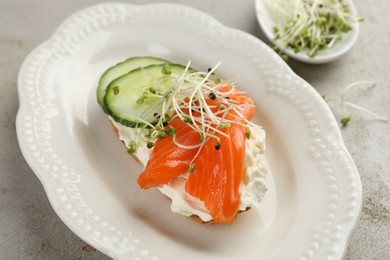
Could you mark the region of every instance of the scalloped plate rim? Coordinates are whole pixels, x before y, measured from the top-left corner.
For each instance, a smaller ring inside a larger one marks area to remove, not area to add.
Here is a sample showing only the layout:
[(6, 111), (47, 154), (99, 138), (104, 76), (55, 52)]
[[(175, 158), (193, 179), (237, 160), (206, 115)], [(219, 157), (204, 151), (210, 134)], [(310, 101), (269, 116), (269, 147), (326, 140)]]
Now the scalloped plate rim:
[[(141, 5), (135, 5), (123, 3), (103, 3), (101, 4), (93, 5), (75, 12), (66, 18), (55, 31), (50, 38), (39, 45), (28, 55), (23, 63), (19, 72), (18, 79), (19, 107), (16, 120), (16, 126), (17, 136), (22, 154), (31, 168), (42, 184), (46, 192), (51, 205), (57, 214), (61, 219), (75, 234), (88, 243), (92, 245), (104, 253), (112, 257), (121, 257), (121, 253), (110, 252), (103, 244), (98, 243), (88, 235), (81, 233), (73, 226), (69, 224), (65, 217), (58, 208), (53, 198), (48, 192), (47, 182), (45, 180), (46, 177), (40, 174), (38, 168), (31, 158), (31, 156), (21, 138), (23, 126), (22, 116), (30, 113), (26, 109), (26, 101), (21, 94), (24, 90), (22, 80), (23, 74), (33, 56), (39, 51), (52, 49), (48, 45), (56, 39), (63, 28), (65, 28), (68, 22), (89, 10), (93, 9), (100, 6), (117, 5), (127, 6), (136, 9), (143, 8), (147, 8), (155, 6), (163, 6), (167, 7), (171, 6), (177, 8), (183, 8), (191, 12), (198, 12), (211, 21), (216, 22), (226, 31), (239, 31), (239, 30), (225, 26), (209, 15), (193, 8), (176, 4), (171, 4), (161, 3)], [(361, 213), (362, 195), (360, 191), (359, 197), (357, 199), (359, 209), (358, 214), (353, 217), (354, 221), (349, 224), (350, 228), (348, 233), (344, 233), (344, 238), (339, 249), (339, 255), (342, 256), (345, 254), (346, 244), (349, 240), (354, 226), (356, 225)], [(356, 182), (357, 190), (361, 191), (361, 182), (355, 165), (351, 156), (348, 152), (342, 139), (341, 131), (336, 131), (334, 137), (338, 139), (340, 147), (347, 155), (357, 175)], [(316, 96), (316, 100), (324, 113), (333, 116), (329, 108), (316, 91), (310, 88), (306, 89)], [(298, 75), (296, 75), (286, 63), (284, 68), (294, 77), (301, 79)], [(334, 122), (330, 122), (333, 128), (338, 125)], [(257, 39), (259, 43), (266, 45), (263, 43)], [(241, 31), (239, 33), (247, 33)]]

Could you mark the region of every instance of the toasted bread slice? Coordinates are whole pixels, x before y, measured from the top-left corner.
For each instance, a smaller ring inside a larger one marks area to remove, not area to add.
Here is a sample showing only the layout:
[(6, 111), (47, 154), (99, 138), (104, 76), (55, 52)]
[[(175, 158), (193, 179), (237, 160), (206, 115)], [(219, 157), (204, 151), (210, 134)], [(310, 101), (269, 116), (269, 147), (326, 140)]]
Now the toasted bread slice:
[[(194, 221), (201, 224), (206, 225), (210, 225), (215, 224), (215, 221), (213, 219), (209, 221), (205, 221), (197, 215), (192, 215), (187, 217)], [(117, 127), (109, 120), (114, 130), (117, 135), (118, 137), (119, 135), (119, 131)], [(247, 211), (251, 209), (252, 208), (248, 207), (244, 210), (238, 211), (239, 214)], [(134, 157), (140, 164), (141, 162), (137, 156), (138, 155), (132, 154), (133, 158)], [(124, 145), (126, 145), (123, 141)]]

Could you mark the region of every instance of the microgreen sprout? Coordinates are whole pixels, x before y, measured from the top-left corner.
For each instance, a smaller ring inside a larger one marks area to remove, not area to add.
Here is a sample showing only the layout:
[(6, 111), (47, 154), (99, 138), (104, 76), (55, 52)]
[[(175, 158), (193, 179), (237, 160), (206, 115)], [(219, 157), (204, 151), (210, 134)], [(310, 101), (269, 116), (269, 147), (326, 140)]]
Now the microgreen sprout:
[(174, 136), (176, 134), (176, 130), (171, 126), (165, 131), (167, 135), (172, 136)]
[(275, 48), (282, 51), (288, 48), (297, 53), (305, 49), (309, 57), (314, 58), (318, 52), (326, 48), (330, 48), (338, 41), (342, 39), (343, 35), (353, 29), (351, 23), (363, 21), (363, 19), (352, 14), (349, 5), (342, 0), (292, 0), (288, 1), (280, 0), (267, 0), (266, 5), (272, 13), (277, 25), (273, 27), (275, 43)]
[[(346, 97), (349, 92), (358, 87), (371, 88), (376, 86), (376, 82), (372, 81), (359, 81), (351, 84), (345, 87), (340, 96), (338, 100), (337, 99), (335, 100), (339, 102), (341, 109), (342, 117), (340, 120), (340, 122), (343, 128), (347, 126), (352, 119), (352, 114), (347, 108), (347, 107), (352, 108), (359, 111), (369, 115), (374, 119), (386, 122), (388, 121), (388, 118), (371, 111), (365, 108), (348, 101), (346, 101)], [(334, 98), (329, 98), (325, 95), (322, 96), (326, 102), (330, 103), (336, 99)]]
[(195, 166), (193, 165), (191, 165), (188, 170), (188, 173), (190, 173), (194, 172), (195, 168)]
[(189, 117), (185, 116), (184, 118), (183, 116), (183, 121), (186, 123), (191, 123), (191, 119)]
[(342, 124), (342, 127), (346, 127), (350, 120), (351, 120), (352, 116), (351, 115), (347, 115), (349, 116), (346, 116), (340, 119), (340, 123)]
[(113, 91), (114, 95), (118, 95), (120, 91), (118, 86), (114, 86), (116, 87), (113, 87)]
[(227, 122), (224, 122), (220, 124), (220, 128), (223, 129), (229, 128), (231, 125), (231, 124)]
[(215, 145), (215, 149), (218, 150), (220, 149), (221, 145), (220, 141), (218, 141)]
[(136, 145), (135, 141), (130, 141), (128, 144), (128, 153), (130, 154), (134, 154), (132, 153), (136, 152)]
[(246, 127), (245, 135), (248, 140), (250, 139), (250, 133), (251, 135), (250, 128), (248, 127)]
[(147, 144), (147, 148), (149, 148), (149, 149), (153, 147), (154, 147), (154, 143), (150, 141), (148, 141)]
[(168, 63), (164, 64), (164, 65), (162, 69), (162, 73), (167, 75), (171, 74), (171, 68), (169, 64)]
[(167, 135), (165, 131), (158, 131), (158, 133), (157, 137), (161, 139), (166, 137), (166, 135)]
[(143, 104), (145, 98), (146, 97), (142, 96), (138, 98), (136, 102), (138, 104)]
[(151, 87), (148, 89), (150, 93), (155, 94), (157, 94), (157, 90), (155, 88)]
[(365, 108), (352, 103), (345, 100), (346, 94), (352, 90), (358, 87), (366, 87), (371, 88), (376, 86), (376, 82), (370, 81), (361, 81), (350, 84), (344, 90), (341, 95), (340, 102), (343, 114), (348, 115), (352, 114), (346, 109), (347, 106), (355, 109), (370, 115), (371, 116), (375, 119), (382, 121), (388, 121), (388, 119), (387, 118), (383, 116), (373, 112)]

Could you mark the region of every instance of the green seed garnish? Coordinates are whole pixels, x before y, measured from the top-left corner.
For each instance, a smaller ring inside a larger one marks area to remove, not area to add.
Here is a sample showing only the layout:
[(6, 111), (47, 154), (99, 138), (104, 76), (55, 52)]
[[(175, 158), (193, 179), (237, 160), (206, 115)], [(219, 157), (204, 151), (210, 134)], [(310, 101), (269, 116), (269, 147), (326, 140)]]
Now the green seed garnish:
[(202, 142), (204, 141), (204, 137), (201, 135), (199, 135), (198, 138), (199, 141)]
[(136, 152), (136, 143), (134, 141), (130, 141), (128, 144), (129, 147), (127, 151), (128, 151), (129, 154), (134, 154), (132, 153)]
[(149, 148), (149, 149), (153, 147), (154, 147), (155, 144), (153, 142), (149, 141), (147, 143), (147, 148)]
[(142, 104), (144, 101), (145, 97), (143, 96), (139, 97), (141, 98), (137, 98), (139, 99), (135, 102), (138, 104)]
[(164, 65), (162, 69), (162, 72), (163, 74), (168, 75), (172, 73), (171, 70), (171, 68), (169, 64), (168, 63), (164, 64)]
[(210, 101), (211, 100), (215, 100), (216, 98), (216, 94), (212, 92), (209, 94)]
[(230, 123), (224, 122), (220, 124), (220, 128), (223, 129), (229, 128), (231, 125)]
[(250, 139), (251, 131), (250, 133), (250, 129), (251, 128), (247, 127), (245, 133), (246, 138), (249, 140)]
[(166, 137), (167, 134), (163, 131), (159, 131), (157, 137), (161, 139)]
[(193, 165), (189, 167), (188, 172), (189, 173), (190, 173), (194, 172), (195, 168), (195, 166)]
[(218, 150), (220, 149), (221, 145), (222, 144), (218, 141), (215, 146), (215, 149)]
[(164, 114), (164, 119), (169, 122), (170, 120), (170, 116), (168, 114)]
[(118, 95), (120, 91), (120, 90), (118, 86), (114, 86), (116, 87), (113, 87), (113, 91), (114, 95)]
[(183, 120), (185, 123), (191, 123), (192, 122), (190, 118), (188, 117), (184, 117)]
[(351, 115), (349, 115), (345, 117), (340, 120), (340, 121), (342, 125), (342, 127), (346, 127), (348, 123), (349, 123), (351, 119)]
[(171, 125), (168, 130), (165, 131), (167, 135), (174, 136), (176, 133), (176, 131)]

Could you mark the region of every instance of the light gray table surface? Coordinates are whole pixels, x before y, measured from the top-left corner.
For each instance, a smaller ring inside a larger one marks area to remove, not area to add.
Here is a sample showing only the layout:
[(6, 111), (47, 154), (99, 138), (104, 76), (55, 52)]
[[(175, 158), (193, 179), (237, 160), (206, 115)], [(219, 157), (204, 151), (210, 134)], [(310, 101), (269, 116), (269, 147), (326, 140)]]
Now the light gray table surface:
[[(107, 257), (81, 240), (67, 228), (54, 212), (40, 182), (23, 158), (18, 145), (15, 127), (15, 119), (18, 108), (17, 77), (20, 66), (27, 55), (39, 44), (49, 38), (54, 31), (64, 19), (77, 10), (103, 1), (92, 0), (66, 1), (38, 0), (0, 0), (0, 144), (0, 259), (107, 259)], [(376, 81), (378, 86), (369, 90), (357, 90), (349, 96), (353, 102), (390, 118), (390, 2), (386, 0), (367, 1), (355, 0), (358, 11), (366, 20), (362, 23), (359, 37), (355, 46), (344, 58), (330, 64), (315, 66), (292, 61), (287, 62), (296, 73), (306, 80), (321, 94), (331, 97), (338, 97), (345, 86), (351, 83), (364, 80)], [(381, 122), (354, 110), (352, 120), (348, 126), (342, 129), (342, 135), (359, 171), (363, 186), (363, 205), (361, 217), (351, 237), (346, 252), (345, 259), (390, 259), (390, 122)], [(255, 15), (254, 0), (171, 0), (174, 2), (194, 7), (211, 15), (227, 26), (232, 27), (248, 32), (265, 41), (264, 36), (259, 28)], [(150, 0), (129, 0), (133, 4), (144, 4), (158, 2)], [(333, 110), (339, 120), (341, 111), (334, 105)]]

